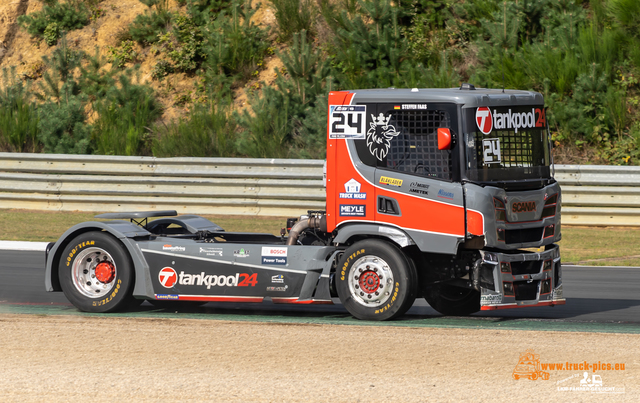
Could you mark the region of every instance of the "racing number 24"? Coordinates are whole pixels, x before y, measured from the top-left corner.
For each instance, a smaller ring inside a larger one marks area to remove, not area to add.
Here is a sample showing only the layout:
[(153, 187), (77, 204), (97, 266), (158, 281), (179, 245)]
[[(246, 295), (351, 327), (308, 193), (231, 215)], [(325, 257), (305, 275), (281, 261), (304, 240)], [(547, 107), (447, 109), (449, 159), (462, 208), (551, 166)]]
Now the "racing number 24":
[(240, 280), (237, 286), (240, 287), (252, 286), (252, 287), (256, 285), (258, 281), (257, 278), (257, 273), (254, 273), (250, 275), (246, 273), (240, 273), (239, 276)]
[[(360, 134), (362, 133), (362, 114), (358, 113), (347, 113), (347, 123), (350, 128), (355, 128), (357, 133)], [(337, 118), (339, 120), (334, 120), (332, 124), (332, 133), (344, 133), (345, 129), (342, 127), (345, 123), (345, 112), (334, 112), (332, 115), (333, 118)], [(355, 123), (354, 120), (354, 114), (355, 116)]]

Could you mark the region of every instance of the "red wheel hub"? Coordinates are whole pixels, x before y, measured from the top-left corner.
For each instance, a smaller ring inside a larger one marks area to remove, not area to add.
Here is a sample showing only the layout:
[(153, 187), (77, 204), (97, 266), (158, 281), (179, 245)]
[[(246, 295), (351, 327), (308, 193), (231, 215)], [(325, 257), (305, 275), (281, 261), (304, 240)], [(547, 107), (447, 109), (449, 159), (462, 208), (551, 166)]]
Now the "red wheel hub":
[(378, 290), (380, 286), (380, 279), (377, 273), (370, 271), (366, 271), (360, 276), (359, 281), (359, 285), (362, 290), (367, 293), (372, 293)]
[(110, 283), (115, 277), (115, 268), (112, 263), (108, 262), (102, 262), (97, 265), (95, 269), (95, 273), (96, 279), (102, 283)]

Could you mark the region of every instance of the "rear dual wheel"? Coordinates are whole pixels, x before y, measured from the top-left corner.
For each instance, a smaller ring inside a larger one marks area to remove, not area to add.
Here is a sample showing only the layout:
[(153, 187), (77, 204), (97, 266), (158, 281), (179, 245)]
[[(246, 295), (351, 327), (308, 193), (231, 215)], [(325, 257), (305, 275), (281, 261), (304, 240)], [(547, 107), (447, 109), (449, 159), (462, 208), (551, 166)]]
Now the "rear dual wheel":
[(347, 249), (343, 255), (336, 274), (336, 287), (339, 298), (347, 310), (356, 318), (366, 320), (386, 320), (395, 318), (405, 313), (412, 305), (415, 299), (417, 286), (417, 276), (415, 268), (411, 261), (394, 245), (385, 241), (374, 239), (370, 239), (356, 243)]
[(136, 304), (137, 300), (132, 297), (134, 278), (133, 264), (129, 254), (122, 243), (112, 236), (104, 232), (87, 232), (78, 236), (71, 241), (63, 251), (58, 270), (59, 281), (63, 291), (68, 300), (81, 311), (100, 313), (117, 311)]

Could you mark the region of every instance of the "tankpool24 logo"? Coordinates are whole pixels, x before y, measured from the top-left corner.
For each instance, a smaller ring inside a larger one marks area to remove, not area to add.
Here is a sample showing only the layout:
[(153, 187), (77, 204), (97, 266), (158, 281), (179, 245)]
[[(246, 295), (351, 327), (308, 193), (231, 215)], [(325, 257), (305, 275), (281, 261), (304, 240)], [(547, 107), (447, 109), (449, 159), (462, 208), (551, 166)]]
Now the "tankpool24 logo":
[(514, 111), (511, 109), (493, 109), (493, 111), (488, 107), (478, 107), (476, 111), (475, 118), (478, 129), (484, 134), (488, 135), (494, 130), (514, 130), (517, 134), (519, 129), (523, 129), (542, 128), (546, 127), (546, 116), (544, 108), (517, 108), (520, 110)]
[(207, 290), (213, 287), (254, 287), (258, 282), (257, 277), (257, 273), (237, 273), (229, 275), (209, 275), (204, 272), (197, 274), (186, 273), (182, 270), (179, 274), (171, 267), (165, 267), (159, 271), (158, 279), (161, 285), (165, 288), (172, 288), (177, 284), (181, 285), (196, 286), (206, 286)]

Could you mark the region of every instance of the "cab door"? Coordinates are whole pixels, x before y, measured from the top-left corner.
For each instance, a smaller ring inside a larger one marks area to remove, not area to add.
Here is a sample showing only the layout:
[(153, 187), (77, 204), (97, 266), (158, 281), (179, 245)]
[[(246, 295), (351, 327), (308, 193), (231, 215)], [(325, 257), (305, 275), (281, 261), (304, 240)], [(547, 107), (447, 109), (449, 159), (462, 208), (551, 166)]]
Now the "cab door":
[(370, 116), (366, 140), (367, 150), (376, 160), (375, 183), (375, 221), (398, 226), (409, 232), (413, 239), (424, 248), (440, 253), (451, 252), (457, 247), (457, 239), (465, 237), (464, 196), (457, 169), (458, 159), (454, 150), (438, 150), (437, 128), (448, 128), (454, 136), (454, 149), (457, 130), (457, 108), (455, 104), (415, 103), (398, 103), (394, 104), (377, 104), (375, 114)]

